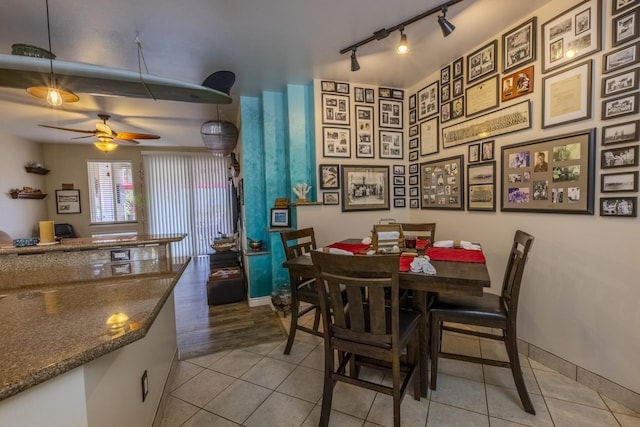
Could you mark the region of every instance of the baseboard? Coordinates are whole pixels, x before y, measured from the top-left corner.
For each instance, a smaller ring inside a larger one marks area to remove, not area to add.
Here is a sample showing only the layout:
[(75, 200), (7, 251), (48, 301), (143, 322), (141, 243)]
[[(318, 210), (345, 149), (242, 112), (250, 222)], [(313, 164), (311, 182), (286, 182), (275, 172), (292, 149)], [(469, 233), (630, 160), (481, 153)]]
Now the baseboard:
[(596, 391), (606, 397), (619, 403), (636, 412), (640, 412), (640, 394), (633, 391), (601, 376), (585, 369), (549, 352), (523, 340), (518, 340), (518, 346), (519, 352), (571, 379)]
[(264, 305), (271, 305), (271, 297), (269, 296), (265, 296), (263, 297), (253, 298), (249, 298), (248, 301), (248, 305), (251, 307), (259, 306)]

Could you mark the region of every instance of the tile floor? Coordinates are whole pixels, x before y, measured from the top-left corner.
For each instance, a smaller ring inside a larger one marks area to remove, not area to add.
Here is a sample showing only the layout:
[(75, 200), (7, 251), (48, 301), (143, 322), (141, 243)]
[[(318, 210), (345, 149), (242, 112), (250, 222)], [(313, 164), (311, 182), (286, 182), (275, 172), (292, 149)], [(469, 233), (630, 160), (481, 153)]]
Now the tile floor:
[[(180, 361), (168, 390), (169, 395), (161, 426), (210, 427), (244, 426), (249, 427), (305, 427), (318, 425), (322, 392), (323, 362), (323, 346), (321, 338), (298, 332), (292, 352), (287, 356), (282, 355), (285, 341), (225, 351)], [(441, 359), (437, 390), (429, 393), (428, 397), (416, 402), (410, 392), (402, 402), (402, 426), (514, 427), (519, 426), (593, 427), (640, 427), (640, 415), (580, 384), (522, 355), (522, 364), (527, 385), (537, 412), (536, 416), (524, 413), (508, 369)], [(330, 425), (342, 427), (358, 426), (371, 427), (392, 425), (391, 399), (385, 395), (339, 383), (335, 388)], [(485, 339), (474, 339), (448, 333), (442, 342), (445, 349), (492, 357), (505, 357), (504, 348)], [(371, 370), (366, 374), (384, 382), (384, 375)], [(282, 322), (288, 330), (289, 317)]]

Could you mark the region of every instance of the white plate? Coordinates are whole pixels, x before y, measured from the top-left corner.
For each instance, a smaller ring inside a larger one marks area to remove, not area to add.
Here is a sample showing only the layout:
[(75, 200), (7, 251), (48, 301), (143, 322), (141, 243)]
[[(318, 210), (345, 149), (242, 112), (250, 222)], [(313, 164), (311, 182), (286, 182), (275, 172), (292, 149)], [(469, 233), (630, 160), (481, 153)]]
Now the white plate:
[(37, 246), (46, 246), (58, 244), (61, 242), (55, 241), (54, 242), (44, 243), (38, 243)]

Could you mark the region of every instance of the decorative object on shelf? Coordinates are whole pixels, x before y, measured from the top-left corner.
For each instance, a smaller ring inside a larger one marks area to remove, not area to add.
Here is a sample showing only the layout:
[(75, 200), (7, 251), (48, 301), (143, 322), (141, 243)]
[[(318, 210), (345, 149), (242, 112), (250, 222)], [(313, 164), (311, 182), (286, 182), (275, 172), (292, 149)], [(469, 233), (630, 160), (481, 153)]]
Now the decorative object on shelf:
[(21, 189), (12, 189), (8, 192), (13, 199), (43, 199), (48, 195), (43, 193), (39, 189), (35, 189), (35, 190), (30, 187), (24, 187)]
[(210, 247), (217, 252), (226, 252), (236, 247), (236, 240), (235, 236), (229, 236), (220, 232), (219, 233), (220, 237), (214, 239), (214, 243)]
[(26, 167), (25, 165), (25, 169), (28, 173), (32, 173), (44, 175), (48, 174), (50, 172), (49, 170), (44, 168), (43, 164), (35, 162), (30, 162)]
[(290, 212), (289, 208), (271, 208), (271, 219), (270, 223), (271, 227), (290, 227)]
[(250, 248), (254, 251), (258, 251), (262, 250), (263, 242), (262, 240), (254, 240), (250, 238), (248, 239)]
[(290, 312), (291, 304), (291, 291), (289, 286), (286, 282), (277, 286), (277, 288), (272, 291), (271, 296), (271, 300), (274, 307), (279, 311), (283, 312), (283, 314), (286, 318), (286, 314)]
[(275, 202), (274, 203), (274, 208), (288, 208), (289, 206), (289, 199), (285, 197), (286, 198), (276, 198)]
[(312, 187), (305, 183), (297, 183), (294, 188), (293, 186), (293, 191), (295, 195), (299, 198), (296, 201), (296, 203), (305, 203), (307, 200), (306, 196), (311, 189)]

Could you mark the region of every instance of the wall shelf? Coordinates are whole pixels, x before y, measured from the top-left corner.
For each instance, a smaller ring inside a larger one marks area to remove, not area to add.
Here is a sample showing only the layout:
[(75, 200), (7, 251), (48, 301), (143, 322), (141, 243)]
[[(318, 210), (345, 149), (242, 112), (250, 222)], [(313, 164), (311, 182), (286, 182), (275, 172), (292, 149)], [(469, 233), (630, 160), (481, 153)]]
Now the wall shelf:
[(47, 195), (48, 194), (38, 193), (34, 193), (14, 192), (10, 192), (9, 194), (11, 195), (12, 199), (44, 199)]
[(25, 170), (29, 173), (33, 173), (43, 175), (49, 174), (50, 170), (44, 168), (40, 168), (36, 167), (25, 166)]

